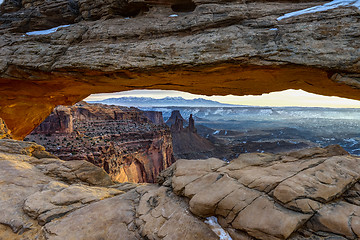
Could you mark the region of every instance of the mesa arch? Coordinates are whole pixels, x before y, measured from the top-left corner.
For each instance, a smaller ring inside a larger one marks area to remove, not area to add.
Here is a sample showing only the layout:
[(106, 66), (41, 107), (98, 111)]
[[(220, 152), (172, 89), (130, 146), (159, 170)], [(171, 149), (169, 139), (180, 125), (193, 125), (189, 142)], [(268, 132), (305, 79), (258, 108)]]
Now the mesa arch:
[[(85, 18), (55, 32), (47, 35), (25, 35), (24, 31), (38, 30), (42, 26), (30, 27), (25, 30), (16, 28), (16, 18), (5, 24), (0, 25), (0, 117), (4, 119), (16, 139), (22, 139), (47, 116), (56, 105), (69, 105), (81, 100), (92, 93), (114, 92), (135, 89), (172, 89), (207, 95), (238, 95), (267, 93), (292, 88), (329, 96), (337, 96), (360, 100), (360, 40), (358, 36), (360, 25), (358, 20), (359, 10), (355, 7), (340, 7), (321, 13), (313, 13), (285, 19), (278, 21), (277, 18), (287, 13), (318, 5), (329, 1), (250, 1), (246, 2), (228, 1), (209, 1), (197, 0), (195, 10), (177, 13), (175, 17), (168, 17), (175, 12), (169, 7), (160, 5), (151, 6), (147, 12), (129, 19), (122, 16), (108, 16), (108, 11), (103, 12), (101, 18), (91, 22)], [(11, 15), (25, 10), (21, 8), (5, 14)], [(103, 5), (111, 9), (112, 4), (100, 1)], [(60, 19), (58, 24), (70, 23)]]

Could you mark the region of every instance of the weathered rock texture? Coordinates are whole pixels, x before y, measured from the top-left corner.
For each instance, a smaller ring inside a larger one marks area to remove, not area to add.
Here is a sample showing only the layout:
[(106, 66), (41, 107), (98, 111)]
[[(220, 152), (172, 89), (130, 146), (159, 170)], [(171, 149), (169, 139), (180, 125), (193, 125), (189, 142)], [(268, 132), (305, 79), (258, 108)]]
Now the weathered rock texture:
[(207, 239), (214, 240), (218, 238), (204, 222), (189, 212), (186, 201), (172, 193), (170, 188), (153, 185), (119, 184), (115, 185), (105, 171), (85, 161), (62, 161), (45, 152), (43, 147), (29, 142), (20, 142), (12, 140), (0, 140), (0, 239), (5, 240), (28, 239), (74, 239), (78, 240), (113, 239), (190, 239)]
[(335, 239), (360, 239), (359, 229), (360, 207), (359, 202), (360, 158), (351, 156), (338, 146), (332, 146), (324, 149), (316, 148), (281, 155), (256, 153), (252, 154), (244, 154), (228, 164), (218, 159), (198, 160), (179, 160), (159, 176), (160, 185), (149, 184), (143, 185), (130, 183), (114, 184), (104, 170), (84, 161), (61, 161), (45, 151), (43, 147), (31, 142), (22, 142), (11, 140), (0, 140), (0, 239), (8, 240), (21, 239), (74, 239), (78, 240), (107, 239), (185, 239), (189, 240), (202, 239), (220, 239), (204, 222), (206, 217), (216, 216), (220, 225), (233, 239), (275, 239), (289, 239), (293, 240), (308, 239), (324, 240)]
[(9, 138), (11, 138), (11, 133), (9, 129), (7, 127), (4, 121), (0, 118), (0, 139)]
[[(338, 7), (327, 11), (307, 14), (280, 20), (276, 19), (287, 13), (326, 3), (326, 1), (209, 1), (197, 0), (193, 2), (172, 1), (168, 2), (154, 1), (96, 1), (77, 0), (71, 1), (60, 0), (49, 2), (38, 0), (5, 0), (0, 9), (0, 85), (0, 116), (4, 119), (15, 138), (23, 138), (49, 115), (55, 105), (71, 105), (92, 93), (120, 91), (134, 89), (173, 89), (209, 95), (214, 94), (220, 95), (231, 94), (237, 95), (265, 93), (287, 89), (300, 89), (319, 94), (360, 99), (359, 82), (360, 67), (359, 60), (359, 10), (355, 7)], [(23, 35), (25, 31), (44, 29), (65, 24), (72, 25), (47, 35)], [(169, 17), (174, 11), (178, 11), (176, 17)], [(186, 6), (177, 7), (179, 2)]]
[[(26, 139), (34, 141), (45, 146), (48, 151), (64, 160), (86, 160), (104, 169), (111, 176), (114, 181), (127, 182), (155, 182), (156, 178), (160, 172), (171, 165), (174, 161), (172, 146), (172, 140), (169, 128), (163, 124), (161, 113), (157, 112), (146, 113), (135, 108), (131, 108), (98, 104), (89, 104), (82, 102), (71, 107), (61, 106), (56, 107), (52, 114), (31, 133)], [(155, 122), (155, 124), (147, 117), (150, 116)]]
[(222, 227), (228, 230), (233, 239), (360, 239), (359, 224), (358, 220), (360, 208), (358, 201), (359, 187), (357, 182), (360, 180), (359, 167), (360, 158), (351, 156), (338, 146), (330, 146), (324, 149), (318, 148), (308, 149), (283, 155), (254, 153), (250, 154), (243, 154), (228, 164), (217, 159), (199, 160), (178, 160), (172, 168), (173, 174), (171, 181), (174, 193), (189, 198), (190, 211), (195, 215), (204, 217), (217, 216)]

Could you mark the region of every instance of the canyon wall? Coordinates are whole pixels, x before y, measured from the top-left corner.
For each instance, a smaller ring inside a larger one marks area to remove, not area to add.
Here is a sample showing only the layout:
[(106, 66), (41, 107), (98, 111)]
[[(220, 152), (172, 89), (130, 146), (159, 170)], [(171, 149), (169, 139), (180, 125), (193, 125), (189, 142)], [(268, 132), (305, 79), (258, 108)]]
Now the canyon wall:
[(88, 104), (81, 102), (71, 107), (59, 106), (54, 109), (53, 113), (30, 134), (27, 139), (44, 145), (48, 151), (64, 160), (86, 160), (102, 168), (111, 176), (114, 181), (127, 182), (154, 182), (160, 172), (171, 165), (174, 161), (172, 146), (172, 140), (170, 132), (167, 126), (161, 124), (161, 113), (152, 112), (148, 114), (156, 120), (156, 125), (146, 116), (147, 114), (135, 108), (130, 108), (115, 106), (110, 106), (99, 104)]
[[(122, 91), (134, 89), (171, 89), (209, 95), (234, 95), (259, 94), (288, 89), (300, 89), (324, 95), (346, 97), (360, 100), (359, 27), (358, 17), (359, 9), (350, 0), (344, 4), (331, 3), (320, 11), (309, 11), (305, 14), (296, 14), (284, 18), (285, 14), (325, 4), (327, 1), (206, 1), (200, 0), (180, 2), (174, 1), (96, 1), (75, 0), (71, 1), (59, 0), (50, 3), (38, 0), (21, 1), (17, 0), (5, 0), (0, 7), (0, 115), (6, 122), (14, 138), (20, 139), (28, 134), (49, 115), (56, 105), (72, 105), (92, 93)], [(61, 25), (70, 25), (48, 34), (38, 35), (24, 34), (29, 31), (49, 29)]]
[(144, 111), (143, 113), (146, 117), (150, 119), (152, 123), (154, 123), (156, 125), (160, 125), (165, 124), (162, 114), (162, 112), (152, 111)]

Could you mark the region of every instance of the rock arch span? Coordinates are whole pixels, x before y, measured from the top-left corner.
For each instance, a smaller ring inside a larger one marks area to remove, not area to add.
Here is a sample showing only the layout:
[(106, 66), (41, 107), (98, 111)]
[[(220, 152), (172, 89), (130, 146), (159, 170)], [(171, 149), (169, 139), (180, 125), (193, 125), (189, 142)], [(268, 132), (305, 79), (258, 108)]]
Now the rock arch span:
[[(4, 119), (15, 138), (20, 139), (24, 137), (42, 121), (56, 105), (74, 104), (92, 93), (121, 91), (135, 89), (170, 89), (208, 95), (238, 95), (267, 93), (292, 88), (329, 96), (337, 96), (360, 100), (360, 44), (358, 34), (360, 26), (358, 16), (360, 10), (353, 6), (342, 6), (326, 11), (306, 14), (278, 20), (284, 14), (319, 5), (319, 1), (226, 1), (212, 2), (197, 0), (195, 11), (174, 13), (170, 6), (154, 4), (146, 13), (130, 18), (108, 15), (110, 11), (101, 12), (99, 20), (89, 21), (81, 15), (81, 9), (73, 14), (79, 14), (69, 27), (59, 28), (56, 32), (42, 35), (25, 35), (15, 24), (21, 24), (21, 13), (39, 8), (48, 9), (48, 5), (21, 6), (16, 8), (5, 8), (7, 1), (2, 5), (0, 32), (0, 117)], [(64, 19), (69, 19), (64, 17), (57, 19), (59, 25), (68, 24)], [(103, 5), (109, 9), (113, 7), (104, 1)], [(42, 27), (38, 24), (35, 29), (28, 30), (38, 30)]]

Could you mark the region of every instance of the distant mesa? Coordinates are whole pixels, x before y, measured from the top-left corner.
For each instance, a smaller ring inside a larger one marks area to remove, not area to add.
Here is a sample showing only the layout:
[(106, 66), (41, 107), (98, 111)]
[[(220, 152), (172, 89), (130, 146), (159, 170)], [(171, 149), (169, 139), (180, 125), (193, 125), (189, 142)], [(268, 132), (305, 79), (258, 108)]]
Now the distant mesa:
[(185, 99), (181, 97), (167, 97), (160, 99), (156, 99), (148, 97), (122, 97), (118, 98), (109, 98), (104, 100), (96, 101), (87, 101), (90, 103), (99, 103), (111, 105), (129, 106), (140, 107), (149, 107), (176, 106), (180, 107), (180, 106), (184, 107), (188, 106), (189, 107), (223, 107), (240, 106), (238, 105), (234, 105), (221, 103), (216, 101), (209, 100), (201, 98), (191, 99)]

